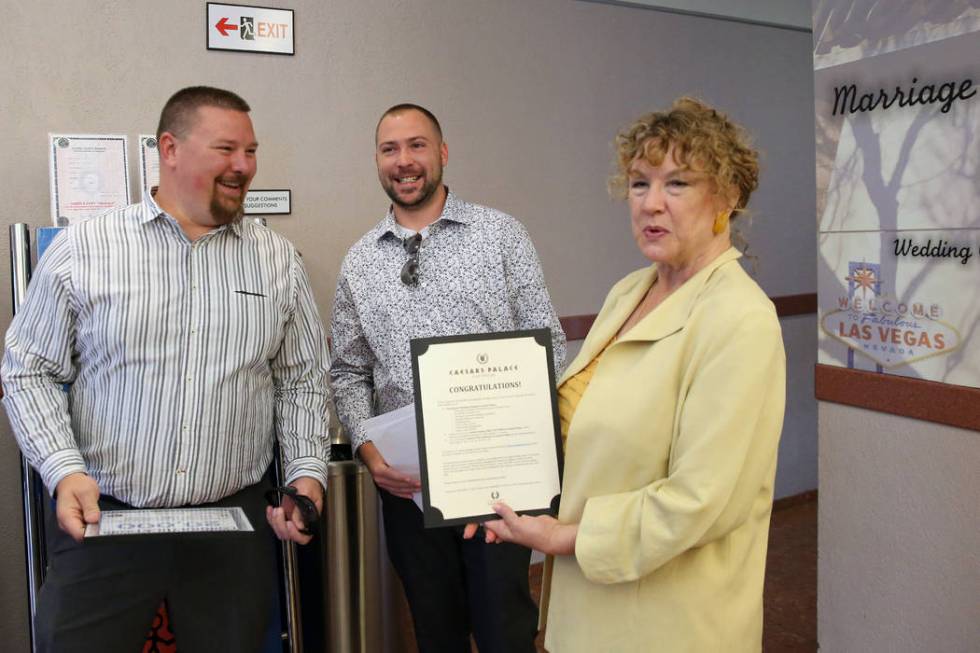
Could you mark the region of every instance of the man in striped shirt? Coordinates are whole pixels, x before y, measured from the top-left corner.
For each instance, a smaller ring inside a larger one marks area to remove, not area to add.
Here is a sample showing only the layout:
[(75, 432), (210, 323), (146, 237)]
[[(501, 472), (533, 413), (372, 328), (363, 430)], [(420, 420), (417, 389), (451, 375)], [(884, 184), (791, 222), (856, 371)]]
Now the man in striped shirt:
[[(326, 473), (327, 357), (323, 329), (298, 252), (285, 238), (242, 218), (244, 197), (256, 170), (256, 143), (247, 103), (232, 92), (196, 86), (176, 93), (163, 109), (157, 134), (160, 156), (160, 185), (153, 198), (70, 227), (56, 238), (41, 261), (23, 306), (9, 329), (3, 365), (4, 403), (19, 445), (56, 500), (56, 521), (49, 528), (50, 565), (38, 602), (38, 651), (136, 651), (160, 602), (165, 599), (179, 647), (190, 650), (259, 650), (275, 607), (275, 549), (272, 534), (303, 543), (309, 540), (297, 510), (265, 508), (263, 496), (275, 439), (281, 445), (288, 483), (321, 506)], [(242, 506), (256, 531), (245, 535), (83, 539), (84, 526), (99, 521), (100, 509), (197, 506)]]

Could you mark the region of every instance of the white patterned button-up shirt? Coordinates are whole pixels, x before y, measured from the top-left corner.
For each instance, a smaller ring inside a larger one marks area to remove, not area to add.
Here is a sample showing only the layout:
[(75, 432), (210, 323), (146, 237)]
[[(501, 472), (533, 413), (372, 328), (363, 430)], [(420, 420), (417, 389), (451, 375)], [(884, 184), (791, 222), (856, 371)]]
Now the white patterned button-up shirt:
[(524, 227), (515, 219), (494, 209), (467, 203), (448, 193), (441, 217), (424, 230), (419, 255), (420, 272), (418, 286), (410, 287), (401, 282), (400, 272), (408, 257), (402, 243), (403, 230), (395, 221), (392, 211), (349, 250), (340, 273), (332, 317), (333, 358), (330, 375), (338, 417), (351, 437), (355, 451), (366, 440), (361, 423), (368, 418), (414, 402), (410, 339), (540, 328), (551, 329), (556, 376), (565, 362), (565, 337), (550, 300), (537, 254)]

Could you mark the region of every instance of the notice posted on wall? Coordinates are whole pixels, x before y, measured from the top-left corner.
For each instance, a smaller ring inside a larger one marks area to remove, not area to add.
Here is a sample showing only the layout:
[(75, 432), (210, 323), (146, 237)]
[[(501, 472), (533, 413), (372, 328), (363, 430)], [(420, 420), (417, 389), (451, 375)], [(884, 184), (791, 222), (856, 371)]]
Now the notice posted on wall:
[(245, 215), (283, 215), (291, 213), (291, 190), (287, 189), (277, 190), (248, 190), (243, 206)]
[(141, 134), (139, 138), (139, 158), (140, 186), (143, 199), (151, 195), (153, 189), (159, 185), (159, 170), (160, 166), (158, 144), (156, 136)]
[(130, 201), (127, 153), (127, 137), (123, 135), (85, 135), (49, 134), (50, 193), (52, 222), (54, 226), (65, 226), (128, 205)]

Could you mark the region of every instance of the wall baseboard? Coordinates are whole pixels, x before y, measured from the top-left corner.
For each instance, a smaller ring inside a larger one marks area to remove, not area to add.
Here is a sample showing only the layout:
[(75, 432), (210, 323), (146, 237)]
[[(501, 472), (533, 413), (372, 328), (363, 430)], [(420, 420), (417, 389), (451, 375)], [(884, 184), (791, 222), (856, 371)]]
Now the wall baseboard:
[(815, 395), (818, 400), (853, 406), (976, 431), (980, 431), (980, 389), (888, 374), (883, 374), (822, 364), (816, 364), (815, 369)]
[[(779, 318), (817, 313), (817, 293), (806, 293), (801, 294), (770, 297), (776, 308)], [(598, 314), (585, 314), (561, 317), (560, 321), (568, 341), (584, 340)]]
[(777, 499), (773, 501), (773, 511), (777, 511), (795, 507), (803, 504), (818, 501), (818, 489), (813, 489), (797, 494)]

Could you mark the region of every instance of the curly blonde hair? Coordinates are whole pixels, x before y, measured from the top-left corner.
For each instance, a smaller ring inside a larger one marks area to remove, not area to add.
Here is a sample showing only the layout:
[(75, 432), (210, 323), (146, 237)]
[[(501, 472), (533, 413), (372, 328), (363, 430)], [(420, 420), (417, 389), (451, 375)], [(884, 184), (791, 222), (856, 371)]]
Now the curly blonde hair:
[(745, 130), (702, 101), (689, 97), (676, 99), (668, 111), (646, 114), (622, 130), (615, 139), (616, 153), (616, 170), (609, 182), (610, 192), (615, 196), (626, 198), (630, 165), (639, 157), (654, 166), (659, 166), (672, 146), (676, 163), (708, 175), (715, 185), (716, 191), (735, 201), (733, 217), (744, 210), (752, 192), (758, 187), (759, 167), (759, 154), (750, 144)]

